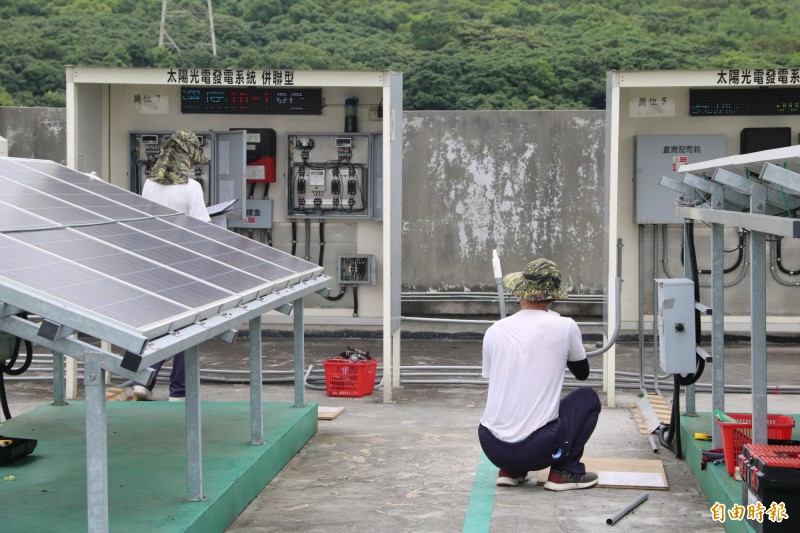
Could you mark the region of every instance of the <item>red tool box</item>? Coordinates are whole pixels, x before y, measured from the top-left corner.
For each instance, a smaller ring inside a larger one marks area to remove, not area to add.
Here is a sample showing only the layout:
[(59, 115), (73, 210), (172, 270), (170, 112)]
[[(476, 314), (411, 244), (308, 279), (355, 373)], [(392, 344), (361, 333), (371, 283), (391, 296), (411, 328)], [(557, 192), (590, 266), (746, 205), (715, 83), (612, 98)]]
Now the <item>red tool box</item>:
[(747, 522), (757, 532), (772, 532), (797, 531), (800, 520), (800, 445), (795, 444), (787, 445), (745, 443), (738, 461), (742, 477), (742, 497), (744, 506), (756, 505), (760, 502), (766, 509), (770, 509), (774, 501), (776, 505), (785, 504), (785, 513), (780, 521), (777, 515), (771, 516), (766, 511), (760, 521), (752, 517), (747, 517)]

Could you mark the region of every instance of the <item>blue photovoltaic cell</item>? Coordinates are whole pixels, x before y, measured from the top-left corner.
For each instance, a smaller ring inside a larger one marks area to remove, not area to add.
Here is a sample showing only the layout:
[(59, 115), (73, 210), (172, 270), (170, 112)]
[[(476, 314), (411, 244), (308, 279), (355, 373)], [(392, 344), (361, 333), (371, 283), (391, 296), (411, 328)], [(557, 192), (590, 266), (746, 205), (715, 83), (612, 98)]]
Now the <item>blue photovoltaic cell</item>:
[(0, 288), (34, 295), (41, 302), (78, 313), (83, 319), (96, 317), (101, 331), (108, 321), (141, 331), (143, 335), (163, 335), (171, 324), (185, 325), (274, 289), (321, 274), (321, 267), (216, 226), (181, 214), (96, 178), (48, 161), (0, 158)]
[(41, 217), (4, 204), (0, 203), (0, 231), (10, 231), (29, 230), (56, 227), (54, 223)]
[[(189, 309), (153, 295), (148, 294), (142, 290), (43, 251), (24, 244), (17, 246), (6, 246), (2, 251), (23, 258), (27, 261), (0, 261), (0, 278), (29, 288), (67, 303), (72, 307), (78, 307), (94, 312), (112, 306), (124, 306), (126, 302), (135, 302), (139, 307), (146, 306), (150, 312), (145, 317), (130, 314), (116, 318), (120, 323), (136, 328), (161, 320), (167, 320), (172, 316), (186, 313)], [(9, 237), (3, 236), (2, 240), (7, 241)]]
[[(271, 281), (295, 279), (298, 275), (297, 271), (289, 269), (258, 256), (240, 250), (220, 241), (213, 241), (202, 237), (198, 234), (161, 220), (132, 221), (126, 225), (145, 230), (150, 234), (178, 244), (185, 248), (205, 256), (210, 257), (225, 264), (257, 276), (266, 281)], [(273, 258), (288, 255), (257, 243), (252, 249), (274, 250)], [(233, 233), (224, 230), (227, 235)], [(301, 260), (304, 265), (309, 264)]]
[(223, 289), (236, 293), (249, 291), (257, 287), (262, 287), (269, 284), (271, 280), (257, 277), (235, 269), (223, 263), (196, 253), (125, 225), (113, 224), (114, 225), (93, 226), (79, 229), (80, 231), (132, 253), (137, 254), (157, 263), (166, 265), (218, 286)]
[(154, 262), (118, 249), (103, 242), (91, 238), (75, 230), (68, 229), (43, 232), (29, 232), (12, 235), (13, 238), (43, 250), (131, 284), (152, 293), (160, 295), (189, 307), (203, 307), (218, 301), (235, 297), (232, 293), (210, 285), (181, 273), (164, 267)]

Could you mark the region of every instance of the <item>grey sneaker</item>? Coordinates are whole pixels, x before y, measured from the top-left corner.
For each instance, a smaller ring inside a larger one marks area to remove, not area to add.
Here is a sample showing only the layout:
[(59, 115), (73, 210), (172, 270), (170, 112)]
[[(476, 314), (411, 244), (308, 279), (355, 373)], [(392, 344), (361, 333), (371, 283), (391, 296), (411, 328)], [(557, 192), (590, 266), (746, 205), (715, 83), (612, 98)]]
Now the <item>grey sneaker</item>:
[(565, 471), (554, 470), (551, 468), (548, 478), (544, 485), (545, 490), (560, 491), (589, 488), (597, 484), (598, 480), (597, 474), (590, 472), (583, 473), (583, 474)]

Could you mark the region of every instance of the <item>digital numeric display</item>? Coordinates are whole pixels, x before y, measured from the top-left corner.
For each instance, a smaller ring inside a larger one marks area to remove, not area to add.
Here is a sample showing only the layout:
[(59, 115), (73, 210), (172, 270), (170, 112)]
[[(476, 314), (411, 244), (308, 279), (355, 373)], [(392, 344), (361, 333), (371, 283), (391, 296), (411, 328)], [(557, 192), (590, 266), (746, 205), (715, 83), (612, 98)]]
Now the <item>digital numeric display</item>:
[(320, 115), (324, 106), (321, 89), (295, 88), (213, 87), (183, 86), (181, 90), (181, 112), (187, 114), (257, 114), (292, 115)]

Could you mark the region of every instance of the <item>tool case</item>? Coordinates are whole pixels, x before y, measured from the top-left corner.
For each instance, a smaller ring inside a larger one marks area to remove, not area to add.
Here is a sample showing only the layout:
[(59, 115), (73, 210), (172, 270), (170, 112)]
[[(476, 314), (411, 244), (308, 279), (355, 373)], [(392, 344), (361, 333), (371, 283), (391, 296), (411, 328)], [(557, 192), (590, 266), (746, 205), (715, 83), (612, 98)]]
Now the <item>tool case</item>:
[(760, 503), (768, 510), (773, 502), (785, 504), (785, 511), (788, 518), (774, 522), (765, 511), (761, 522), (747, 517), (747, 522), (756, 532), (765, 533), (789, 531), (798, 531), (798, 523), (800, 523), (800, 446), (794, 441), (790, 444), (757, 444), (747, 443), (743, 445), (742, 452), (739, 456), (739, 464), (742, 477), (742, 498), (744, 507)]
[(0, 435), (0, 442), (7, 441), (12, 441), (4, 446), (0, 445), (0, 466), (7, 465), (33, 452), (36, 447), (38, 441), (34, 439), (27, 439), (4, 436)]

